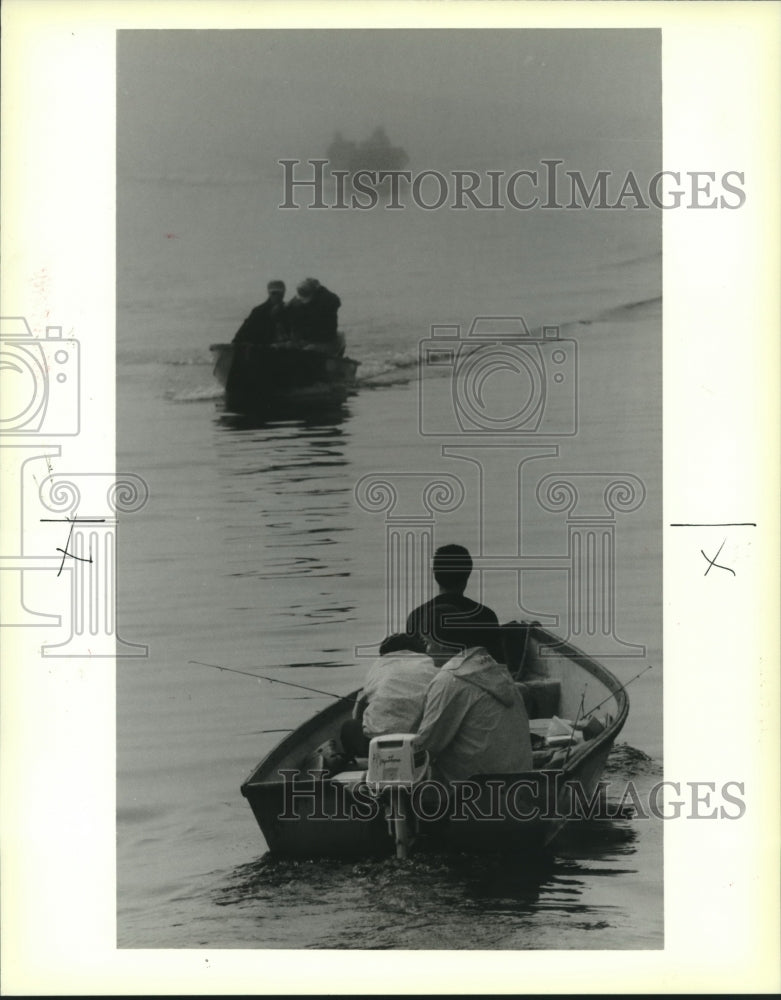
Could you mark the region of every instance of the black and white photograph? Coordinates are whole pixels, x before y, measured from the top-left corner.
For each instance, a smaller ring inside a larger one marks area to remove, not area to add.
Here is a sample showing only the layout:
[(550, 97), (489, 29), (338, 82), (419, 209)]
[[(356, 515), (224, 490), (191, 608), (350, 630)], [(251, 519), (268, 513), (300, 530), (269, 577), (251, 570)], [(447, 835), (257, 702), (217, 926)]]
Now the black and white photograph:
[[(140, 993), (142, 955), (158, 991), (329, 992), (311, 969), (371, 968), (378, 951), (404, 951), (408, 991), (516, 992), (524, 968), (539, 992), (658, 989), (683, 936), (702, 933), (702, 953), (722, 954), (707, 977), (691, 965), (691, 990), (739, 975), (723, 943), (760, 914), (755, 864), (777, 845), (777, 819), (756, 791), (778, 761), (750, 770), (752, 715), (769, 745), (777, 740), (768, 692), (777, 691), (745, 622), (762, 589), (769, 509), (758, 497), (754, 449), (725, 399), (769, 399), (756, 354), (726, 360), (738, 313), (771, 318), (767, 297), (738, 305), (726, 284), (736, 260), (759, 261), (756, 157), (708, 144), (720, 114), (680, 115), (670, 86), (683, 80), (680, 37), (646, 4), (591, 5), (599, 15), (589, 24), (576, 4), (509, 4), (480, 20), (471, 4), (332, 4), (158, 5), (164, 17), (99, 2), (107, 18), (75, 22), (106, 86), (92, 108), (106, 145), (80, 148), (91, 113), (56, 146), (93, 176), (70, 199), (65, 181), (52, 181), (64, 214), (41, 255), (22, 253), (2, 309), (3, 377), (15, 379), (2, 415), (6, 522), (1, 569), (10, 636), (33, 663), (19, 704), (64, 711), (85, 677), (104, 700), (95, 730), (70, 717), (49, 727), (38, 779), (74, 741), (97, 769), (23, 817), (24, 826), (55, 813), (82, 845), (95, 833), (94, 864), (111, 879), (104, 908), (85, 904), (104, 959), (71, 976), (72, 992), (127, 973), (124, 989)], [(583, 981), (601, 952), (614, 952), (616, 980)], [(575, 979), (546, 969), (538, 951), (581, 961)], [(68, 29), (56, 17), (34, 35), (44, 56)], [(90, 262), (99, 260), (99, 307), (84, 302)], [(745, 30), (761, 55), (758, 4), (747, 4)], [(754, 982), (760, 992), (778, 973), (757, 938), (768, 968)], [(398, 989), (400, 969), (368, 992)], [(713, 54), (727, 49), (723, 23), (712, 39)], [(697, 85), (711, 87), (714, 54)], [(257, 953), (273, 963), (253, 979)], [(98, 336), (93, 311), (114, 326)]]
[(661, 173), (661, 36), (658, 30), (119, 31), (117, 42), (117, 469), (131, 469), (148, 484), (149, 500), (120, 536), (119, 635), (143, 635), (149, 655), (117, 661), (118, 946), (432, 949), (661, 948), (663, 937), (662, 805), (652, 791), (662, 778), (661, 523), (661, 204), (690, 194), (664, 191)]

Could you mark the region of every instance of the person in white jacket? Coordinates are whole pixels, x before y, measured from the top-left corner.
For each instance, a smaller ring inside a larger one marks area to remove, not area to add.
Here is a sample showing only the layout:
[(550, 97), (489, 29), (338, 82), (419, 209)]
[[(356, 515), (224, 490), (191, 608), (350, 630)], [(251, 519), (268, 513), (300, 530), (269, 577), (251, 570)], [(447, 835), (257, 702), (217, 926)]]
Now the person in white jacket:
[(380, 657), (370, 667), (362, 690), (355, 704), (352, 718), (344, 723), (341, 730), (342, 746), (348, 754), (362, 758), (368, 754), (370, 741), (373, 737), (393, 733), (411, 733), (416, 730), (421, 719), (426, 691), (437, 670), (433, 660), (426, 654), (423, 642), (417, 636), (393, 635), (385, 639), (380, 648)]
[[(415, 739), (415, 750), (428, 752), (432, 760), (434, 777), (450, 782), (463, 780), (480, 773), (512, 773), (530, 770), (533, 766), (528, 717), (522, 697), (506, 667), (498, 662), (482, 647), (470, 647), (446, 661), (431, 681), (426, 693), (423, 714)], [(432, 648), (426, 650), (437, 658), (443, 651)]]

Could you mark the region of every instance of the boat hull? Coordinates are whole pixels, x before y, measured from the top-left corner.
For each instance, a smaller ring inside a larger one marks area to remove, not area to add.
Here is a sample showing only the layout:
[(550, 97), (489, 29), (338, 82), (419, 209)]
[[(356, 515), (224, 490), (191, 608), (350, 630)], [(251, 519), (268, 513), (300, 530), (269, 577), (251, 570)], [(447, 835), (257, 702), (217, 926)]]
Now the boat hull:
[(342, 403), (355, 391), (358, 363), (350, 358), (330, 356), (321, 352), (284, 345), (263, 346), (248, 344), (211, 344), (210, 349), (215, 359), (214, 375), (225, 390), (226, 409), (239, 413), (259, 413), (317, 409)]
[[(556, 693), (556, 715), (576, 718), (586, 682), (591, 699), (585, 710), (605, 699), (605, 727), (593, 738), (576, 744), (546, 761), (543, 753), (535, 771), (474, 776), (467, 782), (452, 787), (449, 801), (443, 803), (439, 787), (425, 782), (411, 794), (419, 839), (440, 848), (474, 852), (541, 848), (552, 841), (573, 814), (573, 802), (588, 802), (597, 790), (607, 757), (628, 713), (628, 696), (614, 676), (604, 666), (537, 626), (527, 642), (523, 672), (525, 696), (534, 691), (546, 715), (552, 706), (551, 691)], [(395, 848), (381, 801), (375, 799), (357, 775), (322, 774), (312, 762), (315, 748), (338, 735), (340, 724), (350, 715), (352, 701), (345, 699), (324, 709), (288, 736), (260, 762), (241, 787), (271, 853), (291, 857), (343, 857), (391, 854)]]

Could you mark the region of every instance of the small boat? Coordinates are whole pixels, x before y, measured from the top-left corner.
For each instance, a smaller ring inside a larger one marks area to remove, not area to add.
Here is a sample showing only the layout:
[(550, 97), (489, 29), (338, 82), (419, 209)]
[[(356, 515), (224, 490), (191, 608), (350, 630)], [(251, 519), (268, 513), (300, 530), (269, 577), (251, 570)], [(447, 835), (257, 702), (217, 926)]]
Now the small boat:
[(443, 786), (426, 778), (417, 759), (404, 772), (404, 755), (410, 750), (411, 736), (395, 735), (372, 740), (369, 759), (347, 760), (336, 744), (341, 724), (350, 716), (356, 693), (326, 707), (286, 737), (261, 761), (241, 786), (271, 854), (297, 857), (336, 857), (393, 854), (405, 858), (413, 843), (430, 843), (441, 849), (478, 852), (545, 847), (571, 818), (582, 818), (576, 810), (595, 798), (608, 754), (628, 715), (629, 701), (624, 687), (604, 666), (535, 623), (511, 623), (502, 627), (507, 664), (524, 698), (530, 720), (534, 770), (521, 773), (476, 774), (466, 782), (455, 784), (442, 796)]
[(346, 357), (335, 356), (286, 344), (267, 345), (217, 343), (209, 346), (215, 358), (214, 375), (225, 388), (226, 407), (235, 413), (258, 413), (309, 410), (341, 403), (355, 390), (358, 362)]

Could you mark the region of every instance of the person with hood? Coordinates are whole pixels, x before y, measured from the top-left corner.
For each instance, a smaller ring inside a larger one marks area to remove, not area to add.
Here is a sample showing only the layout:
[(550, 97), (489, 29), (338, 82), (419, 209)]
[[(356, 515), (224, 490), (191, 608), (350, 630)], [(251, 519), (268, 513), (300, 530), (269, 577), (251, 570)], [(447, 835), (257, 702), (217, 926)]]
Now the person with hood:
[(316, 279), (310, 277), (301, 282), (296, 289), (297, 294), (288, 304), (285, 311), (285, 321), (293, 344), (328, 354), (341, 355), (344, 350), (344, 339), (337, 331), (337, 314), (342, 302), (337, 295), (326, 288)]
[[(433, 776), (450, 784), (480, 773), (516, 773), (532, 769), (532, 755), (528, 716), (521, 696), (506, 667), (495, 660), (484, 647), (473, 646), (451, 657), (442, 665), (428, 687), (421, 721), (414, 742), (416, 751), (427, 751), (431, 757)], [(453, 651), (431, 640), (427, 645), (427, 650), (436, 661)]]

